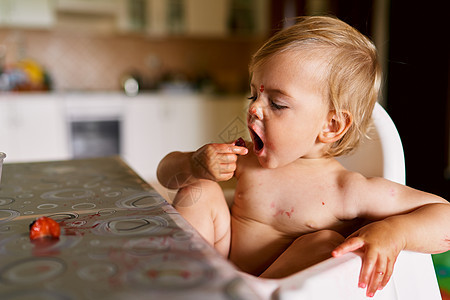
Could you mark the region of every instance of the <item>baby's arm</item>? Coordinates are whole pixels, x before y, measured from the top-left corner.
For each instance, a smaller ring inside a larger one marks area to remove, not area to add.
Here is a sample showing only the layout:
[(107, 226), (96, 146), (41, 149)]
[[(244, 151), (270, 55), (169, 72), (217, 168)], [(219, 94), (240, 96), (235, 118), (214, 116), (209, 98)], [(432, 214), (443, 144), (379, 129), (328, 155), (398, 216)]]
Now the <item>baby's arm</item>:
[[(442, 198), (381, 179), (368, 179), (365, 188), (364, 196), (354, 202), (359, 207), (357, 215), (374, 220), (382, 220), (371, 223), (357, 231), (333, 251), (333, 256), (338, 256), (351, 251), (360, 250), (364, 252), (359, 282), (359, 286), (363, 288), (367, 287), (367, 296), (373, 296), (377, 290), (383, 288), (388, 282), (393, 271), (395, 261), (401, 249), (429, 253), (438, 253), (448, 251), (450, 247), (450, 204)], [(353, 186), (355, 190), (361, 191), (357, 186)]]
[(165, 156), (158, 165), (157, 176), (160, 183), (164, 186), (171, 189), (176, 189), (184, 187), (195, 182), (200, 179), (206, 179), (216, 181), (226, 181), (233, 177), (236, 167), (237, 155), (245, 155), (248, 151), (246, 147), (236, 146), (234, 144), (207, 144), (200, 148), (194, 152), (172, 152)]

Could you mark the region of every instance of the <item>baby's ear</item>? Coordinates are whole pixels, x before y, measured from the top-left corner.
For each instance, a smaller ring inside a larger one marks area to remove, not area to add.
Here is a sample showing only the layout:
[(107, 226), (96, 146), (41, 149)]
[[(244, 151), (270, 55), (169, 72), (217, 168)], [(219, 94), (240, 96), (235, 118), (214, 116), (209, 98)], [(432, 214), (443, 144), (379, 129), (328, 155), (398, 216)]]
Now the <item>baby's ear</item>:
[(332, 143), (337, 141), (342, 138), (352, 124), (352, 116), (350, 112), (344, 110), (338, 113), (335, 111), (331, 111), (328, 113), (327, 118), (323, 126), (322, 130), (319, 134), (318, 138), (320, 142), (325, 143)]

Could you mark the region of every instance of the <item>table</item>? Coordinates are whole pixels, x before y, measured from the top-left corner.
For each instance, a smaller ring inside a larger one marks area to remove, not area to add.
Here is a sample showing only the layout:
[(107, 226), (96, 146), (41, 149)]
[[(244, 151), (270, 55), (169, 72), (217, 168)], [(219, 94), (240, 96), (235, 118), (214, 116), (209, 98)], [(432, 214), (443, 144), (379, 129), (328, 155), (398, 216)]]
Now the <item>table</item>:
[[(0, 299), (147, 299), (161, 297), (165, 299), (256, 299), (256, 295), (231, 264), (206, 243), (192, 227), (149, 185), (145, 182), (118, 157), (49, 162), (5, 164), (0, 189)], [(62, 231), (59, 240), (46, 239), (35, 241), (29, 239), (29, 223), (41, 216), (48, 216), (59, 222)]]

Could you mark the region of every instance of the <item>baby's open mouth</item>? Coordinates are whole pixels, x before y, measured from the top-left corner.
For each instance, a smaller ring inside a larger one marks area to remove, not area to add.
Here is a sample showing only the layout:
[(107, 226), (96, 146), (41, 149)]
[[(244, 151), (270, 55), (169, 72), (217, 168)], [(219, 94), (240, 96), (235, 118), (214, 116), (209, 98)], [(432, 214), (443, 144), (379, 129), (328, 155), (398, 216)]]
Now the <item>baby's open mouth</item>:
[(264, 143), (257, 133), (254, 130), (250, 129), (250, 131), (254, 145), (255, 151), (257, 152), (261, 151), (264, 147)]

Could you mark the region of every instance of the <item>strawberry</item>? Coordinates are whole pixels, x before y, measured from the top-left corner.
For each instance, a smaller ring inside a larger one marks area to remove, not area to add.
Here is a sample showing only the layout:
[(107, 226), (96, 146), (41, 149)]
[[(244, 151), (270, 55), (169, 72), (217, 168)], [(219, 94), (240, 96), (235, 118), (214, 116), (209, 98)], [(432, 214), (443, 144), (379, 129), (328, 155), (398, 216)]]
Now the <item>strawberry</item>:
[(40, 217), (32, 223), (30, 225), (30, 239), (33, 240), (46, 237), (47, 238), (53, 238), (58, 239), (60, 235), (60, 226), (57, 222), (52, 219), (48, 217)]
[(242, 137), (238, 138), (235, 142), (236, 147), (237, 146), (246, 147), (246, 144)]

